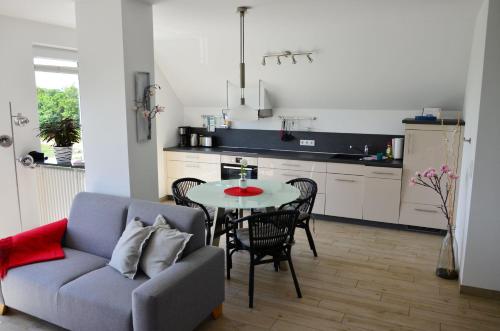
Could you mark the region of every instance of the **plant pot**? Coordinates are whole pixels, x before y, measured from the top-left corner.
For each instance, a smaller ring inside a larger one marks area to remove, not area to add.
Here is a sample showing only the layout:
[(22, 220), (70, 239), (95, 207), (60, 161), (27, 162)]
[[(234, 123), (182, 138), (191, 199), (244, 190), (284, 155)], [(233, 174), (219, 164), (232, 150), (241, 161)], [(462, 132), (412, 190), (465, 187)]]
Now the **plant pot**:
[(455, 238), (454, 229), (450, 228), (446, 235), (443, 239), (440, 252), (437, 266), (436, 271), (436, 275), (441, 278), (453, 280), (454, 279), (458, 279), (459, 271), (458, 273), (457, 252), (457, 243)]
[(58, 164), (66, 164), (71, 163), (72, 157), (73, 146), (69, 146), (63, 147), (54, 146), (55, 156), (56, 159)]

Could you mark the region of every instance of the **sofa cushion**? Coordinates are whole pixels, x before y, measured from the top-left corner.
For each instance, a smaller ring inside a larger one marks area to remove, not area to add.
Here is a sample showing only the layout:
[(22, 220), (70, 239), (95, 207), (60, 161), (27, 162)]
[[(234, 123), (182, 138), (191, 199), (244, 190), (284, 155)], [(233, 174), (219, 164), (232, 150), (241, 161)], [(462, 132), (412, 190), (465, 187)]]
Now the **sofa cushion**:
[(59, 292), (58, 308), (61, 321), (60, 325), (68, 329), (76, 331), (81, 330), (132, 330), (132, 291), (148, 279), (143, 273), (139, 274), (132, 280), (124, 277), (109, 265), (89, 273), (63, 286)]
[(202, 211), (198, 209), (180, 206), (175, 206), (137, 200), (133, 200), (129, 206), (127, 220), (129, 221), (138, 216), (145, 224), (152, 225), (159, 214), (163, 215), (170, 226), (182, 232), (188, 233), (193, 235), (186, 247), (183, 254), (187, 255), (191, 252), (205, 245), (205, 230), (204, 215)]
[(153, 226), (144, 226), (142, 222), (137, 218), (128, 223), (117, 244), (114, 249), (109, 265), (118, 271), (126, 277), (132, 279), (135, 277), (139, 266), (139, 261), (146, 243), (155, 229)]
[(5, 278), (2, 280), (1, 285), (5, 304), (9, 306), (53, 323), (57, 324), (57, 303), (58, 291), (64, 284), (68, 283), (89, 272), (102, 267), (108, 263), (106, 259), (83, 252), (67, 248), (64, 248), (65, 258), (63, 259), (31, 264), (11, 269)]
[(68, 226), (65, 238), (65, 246), (110, 259), (114, 248), (120, 237), (125, 227), (125, 222), (130, 199), (126, 198), (94, 193), (83, 192), (76, 195), (71, 208)]

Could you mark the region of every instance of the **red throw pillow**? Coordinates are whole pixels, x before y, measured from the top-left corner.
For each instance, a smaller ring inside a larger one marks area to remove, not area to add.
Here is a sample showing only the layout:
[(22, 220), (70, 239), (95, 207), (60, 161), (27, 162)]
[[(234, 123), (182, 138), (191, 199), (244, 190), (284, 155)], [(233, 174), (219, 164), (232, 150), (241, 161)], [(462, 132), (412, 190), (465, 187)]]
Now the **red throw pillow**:
[(63, 236), (66, 230), (68, 221), (65, 217), (65, 219), (32, 229), (4, 239), (0, 239), (0, 278), (4, 278), (9, 269), (15, 267), (32, 263), (64, 258), (64, 252), (61, 244)]

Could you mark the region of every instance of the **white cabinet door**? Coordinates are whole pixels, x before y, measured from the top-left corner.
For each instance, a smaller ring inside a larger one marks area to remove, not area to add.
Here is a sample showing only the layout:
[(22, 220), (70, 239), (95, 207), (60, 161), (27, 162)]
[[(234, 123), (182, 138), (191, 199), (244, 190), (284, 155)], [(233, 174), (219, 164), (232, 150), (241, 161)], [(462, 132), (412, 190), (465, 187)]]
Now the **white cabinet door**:
[(350, 218), (362, 219), (363, 184), (364, 178), (363, 176), (346, 175), (336, 174), (327, 174), (326, 195), (327, 199), (325, 202), (325, 215)]
[(401, 181), (392, 179), (376, 178), (365, 177), (364, 182), (363, 214), (363, 219), (373, 221), (378, 221), (390, 223), (398, 223), (399, 219), (400, 197)]
[(313, 180), (317, 183), (318, 189), (319, 194), (325, 193), (326, 177), (326, 173), (308, 172), (304, 171), (288, 170), (277, 169), (265, 168), (258, 168), (258, 179), (265, 180), (274, 180), (282, 182), (286, 182), (292, 179), (299, 178), (308, 178)]
[(167, 161), (183, 161), (190, 162), (213, 163), (220, 163), (220, 158), (221, 158), (220, 154), (211, 154), (182, 152), (167, 151)]
[(458, 167), (460, 138), (460, 130), (455, 131), (445, 130), (441, 131), (433, 130), (406, 130), (405, 135), (405, 145), (403, 170), (402, 201), (406, 202), (423, 204), (438, 205), (439, 201), (438, 196), (430, 190), (419, 186), (409, 186), (409, 179), (414, 176), (417, 171), (422, 171), (430, 167), (438, 169), (445, 163), (451, 166), (455, 171)]
[(432, 228), (439, 229), (446, 229), (447, 220), (444, 216), (438, 206), (417, 204), (409, 203), (402, 203), (401, 206), (400, 219), (399, 223), (401, 224)]
[(258, 164), (259, 168), (267, 168), (289, 170), (293, 170), (311, 172), (326, 172), (326, 162), (302, 161), (292, 160), (286, 159), (282, 159), (264, 158), (260, 157), (258, 160)]

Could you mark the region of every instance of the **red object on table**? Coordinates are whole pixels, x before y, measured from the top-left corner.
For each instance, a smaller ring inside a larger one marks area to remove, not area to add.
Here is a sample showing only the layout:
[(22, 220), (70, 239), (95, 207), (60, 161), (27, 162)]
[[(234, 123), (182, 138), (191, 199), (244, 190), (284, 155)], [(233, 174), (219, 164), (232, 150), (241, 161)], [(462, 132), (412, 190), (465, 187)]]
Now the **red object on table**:
[(225, 194), (233, 196), (240, 196), (242, 197), (255, 196), (259, 195), (263, 193), (263, 190), (260, 188), (251, 186), (244, 189), (243, 189), (239, 187), (233, 187), (225, 189), (224, 192)]
[(4, 278), (8, 270), (15, 267), (32, 263), (64, 258), (65, 256), (62, 246), (62, 239), (67, 227), (68, 220), (64, 219), (37, 228), (20, 233), (14, 236), (8, 237), (0, 240), (0, 278)]

